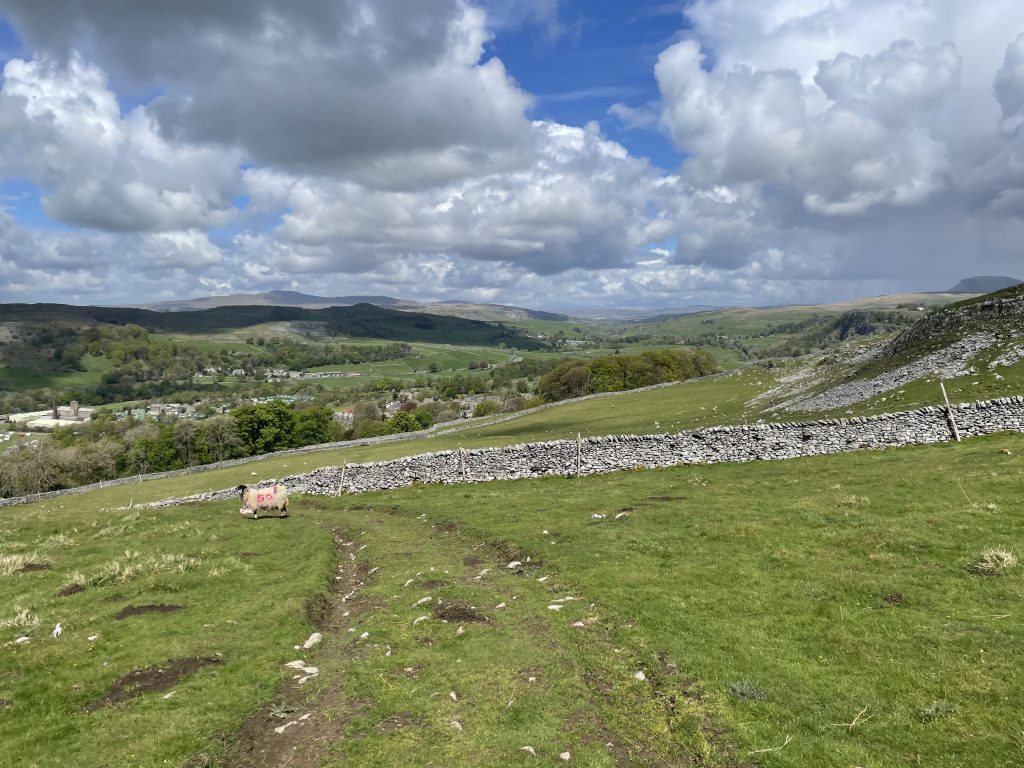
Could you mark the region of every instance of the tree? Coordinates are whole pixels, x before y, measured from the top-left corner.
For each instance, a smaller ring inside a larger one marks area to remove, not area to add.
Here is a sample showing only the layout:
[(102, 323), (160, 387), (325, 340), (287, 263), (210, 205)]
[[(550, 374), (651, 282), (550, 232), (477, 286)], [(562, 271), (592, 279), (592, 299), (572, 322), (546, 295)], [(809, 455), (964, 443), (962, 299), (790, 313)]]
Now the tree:
[(232, 411), (231, 416), (235, 421), (237, 433), (248, 455), (255, 455), (275, 451), (290, 446), (295, 425), (295, 413), (285, 402), (274, 400), (263, 404), (243, 406)]
[(498, 412), (499, 408), (498, 402), (493, 400), (488, 399), (482, 401), (478, 404), (476, 406), (473, 413), (474, 417), (488, 416)]
[(410, 412), (400, 411), (389, 420), (389, 425), (393, 432), (408, 432), (421, 430), (422, 427), (415, 417)]
[(199, 425), (193, 420), (179, 420), (172, 426), (172, 441), (179, 455), (185, 466), (191, 468), (194, 464), (199, 442)]
[(199, 428), (199, 441), (206, 454), (213, 460), (218, 462), (238, 456), (243, 448), (242, 442), (237, 433), (235, 421), (228, 415), (217, 415), (202, 421)]
[(420, 405), (416, 410), (412, 412), (412, 416), (416, 419), (422, 429), (430, 428), (434, 423), (434, 414), (432, 410)]
[(332, 426), (334, 418), (333, 410), (324, 406), (312, 408), (307, 408), (296, 412), (294, 427), (291, 444), (296, 447), (330, 442), (332, 437)]

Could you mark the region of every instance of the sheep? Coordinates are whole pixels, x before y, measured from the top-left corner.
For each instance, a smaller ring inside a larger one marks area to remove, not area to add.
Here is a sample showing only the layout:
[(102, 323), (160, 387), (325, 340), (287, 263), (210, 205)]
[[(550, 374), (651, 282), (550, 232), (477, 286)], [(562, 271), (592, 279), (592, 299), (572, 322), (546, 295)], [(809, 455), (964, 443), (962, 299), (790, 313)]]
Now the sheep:
[(260, 511), (279, 510), (279, 517), (288, 517), (288, 492), (286, 486), (275, 483), (271, 488), (255, 488), (241, 483), (237, 488), (242, 504), (240, 514), (246, 517), (257, 518)]

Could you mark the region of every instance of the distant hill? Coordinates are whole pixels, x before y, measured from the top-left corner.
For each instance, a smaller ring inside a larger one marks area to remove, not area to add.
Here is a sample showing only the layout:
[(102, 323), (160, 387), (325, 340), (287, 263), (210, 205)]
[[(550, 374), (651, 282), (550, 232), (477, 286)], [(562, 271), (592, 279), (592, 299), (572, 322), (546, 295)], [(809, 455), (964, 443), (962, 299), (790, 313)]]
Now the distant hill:
[(523, 349), (541, 349), (548, 345), (502, 325), (455, 317), (400, 311), (365, 303), (314, 309), (286, 306), (232, 305), (192, 311), (160, 312), (143, 308), (77, 306), (57, 304), (0, 304), (0, 323), (8, 322), (76, 326), (104, 323), (117, 325), (136, 324), (152, 332), (200, 333), (239, 328), (274, 322), (320, 323), (329, 334), (417, 342), (428, 342), (495, 346), (501, 343)]
[(1021, 284), (1023, 281), (1014, 278), (1002, 276), (976, 276), (961, 280), (947, 292), (958, 294), (985, 294)]
[(137, 308), (165, 312), (191, 311), (233, 306), (301, 307), (311, 309), (321, 309), (334, 306), (351, 306), (359, 304), (369, 304), (396, 310), (457, 317), (488, 322), (513, 321), (530, 319), (549, 320), (568, 320), (566, 315), (498, 304), (465, 302), (459, 301), (421, 302), (385, 296), (357, 295), (326, 297), (291, 291), (276, 290), (263, 293), (211, 296), (146, 304), (128, 305)]

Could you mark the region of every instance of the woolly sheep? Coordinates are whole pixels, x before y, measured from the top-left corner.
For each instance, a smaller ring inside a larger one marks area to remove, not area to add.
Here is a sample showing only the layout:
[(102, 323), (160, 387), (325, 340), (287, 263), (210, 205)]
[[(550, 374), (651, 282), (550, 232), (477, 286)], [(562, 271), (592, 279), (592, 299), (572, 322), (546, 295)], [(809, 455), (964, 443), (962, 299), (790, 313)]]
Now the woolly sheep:
[(257, 518), (261, 512), (272, 510), (278, 511), (281, 518), (288, 517), (288, 492), (286, 487), (276, 483), (270, 488), (256, 488), (243, 484), (237, 487), (242, 505), (240, 512), (243, 516)]

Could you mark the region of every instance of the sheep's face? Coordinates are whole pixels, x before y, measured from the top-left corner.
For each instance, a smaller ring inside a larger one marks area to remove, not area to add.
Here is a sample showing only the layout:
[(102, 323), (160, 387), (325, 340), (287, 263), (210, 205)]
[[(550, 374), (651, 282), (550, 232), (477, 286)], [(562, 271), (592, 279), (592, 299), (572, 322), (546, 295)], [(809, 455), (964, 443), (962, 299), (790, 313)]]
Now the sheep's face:
[(244, 502), (244, 497), (245, 493), (248, 488), (248, 486), (244, 484), (240, 484), (236, 490), (239, 492), (240, 500)]

